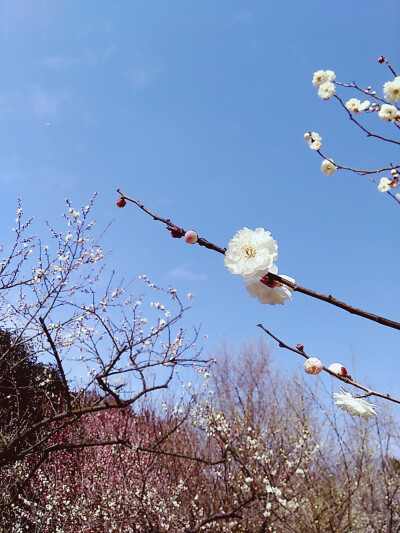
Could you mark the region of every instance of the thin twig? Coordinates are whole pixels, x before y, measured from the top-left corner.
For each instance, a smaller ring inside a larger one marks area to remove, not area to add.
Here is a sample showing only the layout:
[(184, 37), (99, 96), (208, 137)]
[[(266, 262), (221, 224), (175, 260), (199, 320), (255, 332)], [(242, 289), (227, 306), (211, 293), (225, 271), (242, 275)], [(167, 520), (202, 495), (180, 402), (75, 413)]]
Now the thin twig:
[(366, 133), (368, 137), (374, 137), (382, 140), (386, 142), (394, 143), (395, 144), (400, 145), (400, 141), (396, 141), (396, 140), (379, 135), (371, 132), (366, 128), (358, 121), (354, 118), (353, 114), (347, 109), (344, 103), (341, 98), (337, 95), (333, 95), (340, 103), (347, 113), (350, 120), (356, 124), (360, 129)]
[[(353, 380), (352, 378), (344, 376), (340, 376), (330, 370), (324, 366), (323, 370), (328, 373), (332, 376), (342, 381), (359, 389), (364, 391), (366, 394), (358, 397), (376, 396), (396, 403), (400, 404), (400, 399), (395, 398), (387, 394), (382, 393), (373, 390)], [(307, 355), (305, 351), (291, 346), (287, 344), (265, 328), (262, 324), (256, 325), (259, 327), (267, 334), (276, 341), (278, 342), (279, 346), (300, 355), (306, 359), (308, 359), (312, 356)]]
[(68, 409), (68, 411), (72, 411), (71, 396), (62, 364), (61, 360), (54, 342), (48, 330), (44, 320), (42, 317), (39, 317), (39, 321), (41, 325), (49, 343), (52, 349), (62, 381)]
[[(125, 195), (119, 188), (117, 191), (121, 196), (123, 198), (137, 205), (141, 209), (149, 215), (155, 220), (163, 222), (167, 227), (167, 229), (171, 230), (175, 228), (179, 229), (182, 236), (185, 234), (185, 229), (181, 228), (176, 225), (169, 219), (165, 219), (155, 214), (150, 211), (142, 204), (138, 201)], [(213, 250), (218, 252), (222, 254), (225, 254), (226, 249), (218, 247), (204, 238), (198, 237), (197, 244)]]

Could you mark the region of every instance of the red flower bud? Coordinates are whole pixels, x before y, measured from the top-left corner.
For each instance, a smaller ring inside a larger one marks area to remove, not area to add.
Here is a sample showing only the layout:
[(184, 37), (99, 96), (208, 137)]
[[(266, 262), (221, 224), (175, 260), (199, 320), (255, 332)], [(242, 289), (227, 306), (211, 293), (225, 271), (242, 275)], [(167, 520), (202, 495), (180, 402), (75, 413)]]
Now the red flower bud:
[(121, 198), (118, 198), (116, 202), (116, 206), (119, 208), (121, 208), (125, 207), (126, 203), (126, 201), (123, 197), (119, 197)]
[(181, 238), (184, 234), (185, 233), (183, 229), (176, 226), (171, 227), (173, 228), (168, 228), (170, 231), (171, 236), (174, 238)]
[(383, 56), (381, 56), (378, 58), (378, 62), (381, 64), (384, 63), (385, 59)]
[(299, 342), (296, 346), (296, 348), (300, 351), (304, 351), (304, 345), (300, 343)]
[(273, 280), (269, 277), (269, 274), (267, 274), (261, 278), (260, 281), (263, 284), (270, 288), (274, 288), (275, 286), (275, 281)]

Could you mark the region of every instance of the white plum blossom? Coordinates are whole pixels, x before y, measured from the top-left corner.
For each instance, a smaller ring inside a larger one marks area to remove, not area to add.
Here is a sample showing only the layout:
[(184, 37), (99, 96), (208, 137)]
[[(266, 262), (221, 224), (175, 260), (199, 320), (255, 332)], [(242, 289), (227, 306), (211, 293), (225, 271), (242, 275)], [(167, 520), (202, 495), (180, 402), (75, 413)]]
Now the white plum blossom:
[(354, 398), (351, 394), (347, 392), (343, 389), (340, 389), (340, 393), (334, 393), (333, 395), (336, 400), (334, 405), (336, 405), (350, 414), (360, 416), (365, 419), (372, 418), (377, 415), (376, 411), (373, 409), (379, 406), (370, 403), (361, 398)]
[(309, 357), (306, 361), (303, 366), (304, 366), (305, 372), (309, 374), (316, 375), (323, 371), (323, 365), (321, 361), (317, 358), (313, 357)]
[(384, 84), (383, 89), (385, 99), (389, 100), (393, 102), (399, 102), (400, 100), (400, 76), (397, 76), (393, 81), (389, 81)]
[(391, 184), (391, 180), (385, 177), (382, 177), (380, 180), (378, 187), (378, 190), (383, 193), (386, 192), (387, 192), (391, 189), (390, 182)]
[[(259, 275), (245, 279), (245, 286), (251, 298), (257, 298), (261, 304), (265, 304), (274, 305), (278, 304), (283, 305), (285, 301), (291, 299), (292, 289), (284, 284), (277, 282), (273, 282), (270, 287), (266, 285), (261, 281)], [(295, 284), (295, 279), (288, 276), (282, 275), (282, 278)], [(277, 270), (275, 266), (275, 272), (271, 268), (270, 272), (277, 274)]]
[(356, 98), (352, 98), (346, 102), (345, 106), (347, 110), (355, 114), (359, 114), (363, 111), (369, 108), (370, 104), (370, 101), (366, 100), (363, 102)]
[(322, 162), (321, 166), (321, 170), (325, 175), (330, 176), (334, 174), (337, 169), (336, 165), (330, 160), (326, 159)]
[(335, 79), (335, 75), (334, 71), (328, 70), (319, 70), (315, 72), (314, 73), (312, 82), (314, 86), (319, 87), (324, 83), (329, 82), (333, 82)]
[(383, 104), (380, 109), (378, 113), (378, 115), (382, 120), (387, 121), (391, 121), (400, 122), (400, 112), (398, 108), (392, 105), (388, 104)]
[(241, 275), (246, 278), (259, 275), (261, 277), (269, 272), (274, 265), (274, 261), (278, 258), (278, 243), (271, 237), (271, 233), (260, 227), (253, 231), (245, 227), (239, 231), (229, 242), (224, 261), (225, 265), (231, 273)]
[(316, 132), (307, 132), (304, 134), (304, 138), (307, 142), (311, 150), (320, 150), (322, 146), (322, 137)]
[(334, 83), (328, 81), (320, 85), (318, 91), (318, 95), (321, 99), (326, 100), (327, 100), (332, 97), (335, 93), (335, 87)]

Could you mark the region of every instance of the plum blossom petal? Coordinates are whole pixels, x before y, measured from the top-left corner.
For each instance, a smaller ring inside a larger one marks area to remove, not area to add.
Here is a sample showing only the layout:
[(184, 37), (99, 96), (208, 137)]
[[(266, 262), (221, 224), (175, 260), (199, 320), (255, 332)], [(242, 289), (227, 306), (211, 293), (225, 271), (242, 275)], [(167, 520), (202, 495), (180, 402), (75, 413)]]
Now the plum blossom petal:
[(306, 360), (306, 361), (303, 366), (304, 366), (305, 372), (309, 374), (316, 375), (323, 371), (323, 365), (319, 358), (311, 357)]
[(327, 100), (332, 97), (335, 93), (335, 87), (334, 83), (327, 81), (329, 82), (322, 83), (319, 87), (318, 91), (318, 95), (321, 99), (326, 100)]
[(352, 98), (346, 102), (345, 106), (347, 110), (355, 114), (359, 114), (363, 111), (369, 108), (370, 104), (370, 101), (366, 100), (363, 102), (356, 98)]
[(304, 134), (304, 138), (308, 144), (311, 150), (320, 150), (322, 146), (322, 137), (316, 132), (307, 132)]
[(397, 76), (393, 81), (389, 81), (385, 83), (383, 87), (383, 91), (385, 99), (386, 99), (393, 102), (399, 102), (400, 100), (400, 76)]
[(380, 180), (378, 187), (378, 190), (383, 193), (389, 191), (391, 187), (390, 184), (391, 182), (392, 181), (385, 177), (382, 177)]
[(314, 73), (312, 82), (314, 86), (319, 87), (324, 83), (329, 82), (333, 82), (335, 79), (335, 72), (330, 70), (319, 70), (315, 72)]
[[(251, 298), (257, 298), (261, 304), (265, 304), (274, 305), (278, 304), (283, 305), (285, 301), (291, 299), (292, 289), (284, 284), (276, 282), (276, 286), (270, 287), (260, 281), (260, 277), (254, 276), (256, 277), (251, 277), (245, 280), (245, 286)], [(295, 279), (288, 276), (282, 275), (281, 277), (295, 284)], [(277, 268), (275, 272), (269, 271), (277, 274)]]
[(393, 121), (399, 124), (400, 120), (400, 112), (398, 108), (392, 105), (388, 104), (382, 104), (378, 113), (378, 115), (382, 120), (387, 121)]
[(357, 398), (353, 397), (350, 393), (341, 388), (339, 393), (334, 393), (333, 395), (336, 400), (334, 405), (336, 405), (345, 411), (350, 413), (351, 415), (355, 415), (360, 416), (365, 419), (372, 418), (378, 415), (374, 409), (379, 407), (378, 406), (370, 403), (361, 398)]
[(321, 166), (321, 170), (325, 175), (330, 176), (334, 174), (337, 169), (336, 165), (330, 160), (326, 159), (322, 162)]
[(271, 236), (271, 232), (267, 231), (260, 227), (253, 231), (245, 227), (239, 230), (233, 238), (229, 242), (224, 261), (225, 265), (231, 273), (241, 275), (245, 277), (257, 276), (261, 277), (269, 272), (273, 272), (274, 262), (278, 257), (278, 244)]

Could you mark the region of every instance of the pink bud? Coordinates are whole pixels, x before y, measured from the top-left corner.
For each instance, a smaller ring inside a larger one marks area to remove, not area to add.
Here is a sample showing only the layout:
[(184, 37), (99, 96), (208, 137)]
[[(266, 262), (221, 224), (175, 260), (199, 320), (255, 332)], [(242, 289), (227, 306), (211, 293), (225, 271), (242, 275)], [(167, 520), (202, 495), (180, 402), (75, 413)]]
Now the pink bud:
[(174, 227), (170, 228), (170, 233), (173, 238), (181, 238), (183, 235), (183, 230), (180, 228), (176, 226), (172, 226)]
[(330, 365), (329, 365), (328, 369), (332, 372), (342, 377), (346, 377), (348, 375), (347, 372), (346, 368), (341, 364), (339, 363), (334, 363)]
[(300, 343), (299, 342), (296, 346), (296, 348), (300, 351), (304, 351), (304, 345)]
[(381, 55), (378, 59), (378, 62), (382, 64), (385, 60), (386, 59), (382, 56)]
[(121, 197), (116, 200), (116, 205), (118, 208), (122, 208), (125, 207), (126, 203), (126, 200), (122, 197)]
[(198, 238), (198, 236), (196, 232), (192, 230), (185, 232), (185, 241), (190, 244), (193, 244), (197, 242)]
[(306, 372), (306, 373), (310, 374), (315, 375), (319, 374), (323, 369), (323, 365), (321, 361), (317, 358), (308, 358), (304, 365), (303, 365)]

